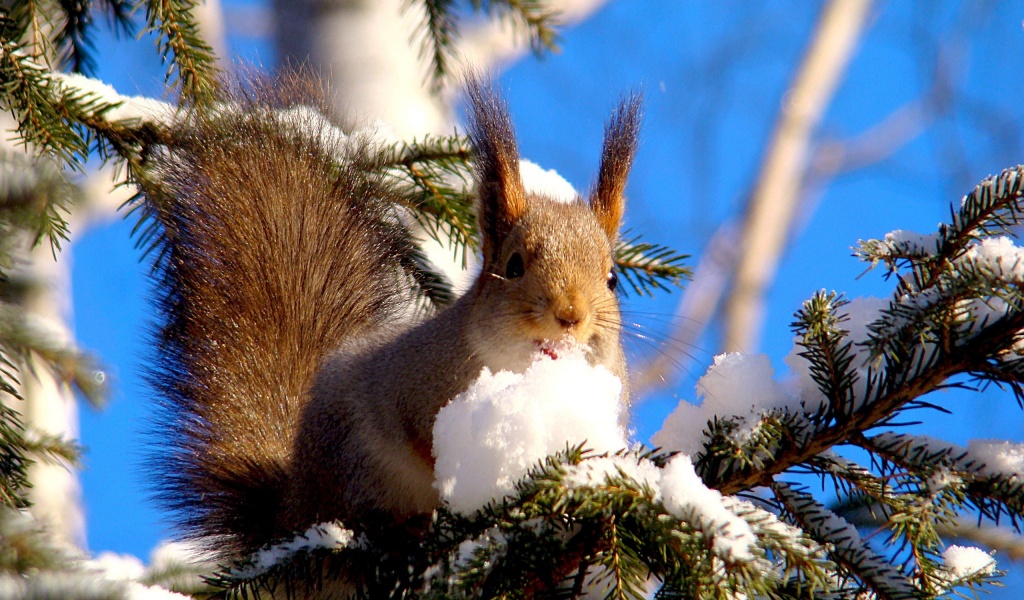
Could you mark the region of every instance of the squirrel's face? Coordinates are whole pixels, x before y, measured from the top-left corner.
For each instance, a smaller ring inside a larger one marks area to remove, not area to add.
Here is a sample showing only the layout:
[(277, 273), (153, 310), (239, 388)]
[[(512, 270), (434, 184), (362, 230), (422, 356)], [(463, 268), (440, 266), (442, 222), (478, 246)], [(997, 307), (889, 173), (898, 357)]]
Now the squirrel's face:
[(588, 204), (582, 201), (568, 205), (532, 195), (527, 202), (528, 208), (509, 231), (496, 255), (485, 267), (473, 292), (479, 295), (477, 306), (483, 309), (476, 319), (487, 338), (475, 350), (489, 368), (522, 372), (539, 352), (555, 358), (563, 344), (572, 343), (582, 347), (591, 364), (603, 364), (620, 375), (622, 358), (619, 343), (620, 320), (611, 243)]
[(625, 382), (625, 369), (619, 337), (620, 321), (612, 253), (624, 211), (624, 188), (637, 146), (640, 100), (635, 95), (621, 104), (606, 127), (600, 167), (596, 183), (588, 200), (565, 204), (527, 192), (520, 175), (518, 149), (505, 102), (471, 76), (467, 88), (471, 102), (470, 127), (477, 173), (478, 213), (485, 267), (470, 295), (474, 321), (468, 341), (475, 356), (493, 370), (524, 371), (539, 352), (556, 358), (564, 342), (582, 346), (591, 364), (607, 366)]

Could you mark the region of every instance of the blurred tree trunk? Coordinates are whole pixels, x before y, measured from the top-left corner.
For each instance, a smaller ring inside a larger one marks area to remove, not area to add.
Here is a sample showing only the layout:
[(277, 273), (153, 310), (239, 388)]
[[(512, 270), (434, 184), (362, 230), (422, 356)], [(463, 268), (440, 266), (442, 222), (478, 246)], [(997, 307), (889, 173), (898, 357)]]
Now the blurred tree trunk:
[[(466, 25), (457, 44), (462, 63), (453, 64), (454, 72), (446, 87), (436, 94), (431, 91), (428, 66), (421, 57), (421, 29), (416, 29), (424, 18), (422, 3), (403, 0), (273, 0), (278, 65), (308, 65), (331, 83), (335, 111), (363, 126), (380, 120), (399, 138), (451, 132), (456, 121), (453, 105), (461, 71), (467, 67), (493, 75), (501, 68), (525, 55), (527, 49), (509, 25), (496, 19), (486, 19), (475, 25)], [(584, 20), (608, 0), (552, 0), (546, 4), (559, 13), (563, 26)]]
[(763, 326), (765, 296), (776, 272), (782, 252), (788, 244), (794, 217), (803, 191), (807, 164), (815, 133), (853, 55), (857, 48), (870, 11), (871, 0), (833, 0), (826, 5), (792, 84), (784, 96), (780, 112), (744, 215), (738, 239), (739, 249), (731, 290), (724, 302), (724, 324), (723, 347), (725, 351), (756, 352)]
[(427, 70), (419, 58), (416, 25), (422, 18), (421, 5), (401, 0), (272, 0), (276, 27), (275, 39), (279, 65), (307, 64), (331, 83), (335, 113), (354, 120), (359, 126), (382, 120), (399, 138), (450, 130), (450, 111), (443, 109), (439, 101), (432, 97), (426, 82)]

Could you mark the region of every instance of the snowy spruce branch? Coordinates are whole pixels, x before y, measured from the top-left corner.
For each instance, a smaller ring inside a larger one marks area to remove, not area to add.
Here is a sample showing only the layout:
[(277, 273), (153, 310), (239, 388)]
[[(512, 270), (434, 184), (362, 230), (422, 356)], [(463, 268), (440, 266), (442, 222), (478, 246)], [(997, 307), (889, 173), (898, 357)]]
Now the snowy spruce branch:
[[(1024, 364), (1015, 351), (1024, 325), (1024, 253), (1009, 238), (993, 235), (1004, 231), (1021, 212), (1023, 167), (1015, 167), (983, 182), (966, 199), (950, 225), (941, 227), (934, 246), (901, 233), (860, 244), (859, 257), (873, 264), (884, 263), (900, 278), (896, 290), (886, 305), (866, 319), (866, 336), (854, 340), (845, 327), (847, 301), (835, 293), (818, 293), (797, 313), (794, 325), (800, 357), (806, 361), (808, 375), (820, 394), (812, 403), (796, 404), (780, 420), (787, 436), (769, 436), (767, 443), (741, 448), (742, 456), (730, 456), (738, 449), (730, 440), (728, 420), (711, 426), (712, 445), (698, 458), (702, 473), (715, 488), (731, 493), (754, 487), (838, 444), (844, 444), (859, 433), (893, 421), (905, 409), (930, 406), (925, 394), (952, 385), (968, 385), (955, 378), (963, 376), (977, 385), (992, 384), (1008, 387), (1021, 399)], [(756, 463), (749, 460), (750, 454), (762, 457)]]
[[(302, 594), (305, 587), (327, 585), (342, 572), (369, 596), (436, 598), (567, 596), (690, 598), (779, 597), (934, 598), (991, 584), (998, 575), (992, 555), (980, 549), (951, 545), (943, 533), (969, 513), (1019, 528), (1024, 494), (1024, 443), (973, 440), (966, 448), (898, 431), (901, 411), (935, 405), (928, 392), (977, 382), (1014, 386), (1020, 303), (1011, 299), (997, 305), (986, 293), (1015, 287), (1018, 250), (980, 219), (957, 235), (974, 237), (966, 244), (949, 244), (945, 261), (923, 252), (897, 266), (901, 273), (921, 267), (916, 260), (933, 262), (929, 303), (910, 302), (903, 282), (889, 300), (846, 299), (833, 293), (816, 293), (795, 315), (796, 348), (787, 359), (795, 377), (777, 382), (765, 356), (721, 355), (697, 385), (706, 405), (681, 404), (654, 439), (664, 449), (656, 451), (631, 444), (623, 427), (618, 380), (570, 351), (556, 360), (542, 356), (522, 375), (486, 372), (439, 414), (435, 429), (436, 486), (445, 503), (418, 535), (397, 541), (360, 531), (359, 524), (325, 524), (267, 548), (248, 560), (222, 569), (210, 581), (227, 595)], [(787, 477), (806, 472), (831, 483), (840, 501), (831, 509)], [(1005, 191), (986, 201), (984, 190), (965, 199), (965, 212), (974, 198), (992, 205), (1020, 198), (997, 178), (986, 184)], [(997, 284), (971, 287), (975, 296), (950, 292), (952, 279), (990, 276)], [(877, 534), (865, 536), (847, 514), (871, 510)], [(872, 459), (864, 465), (846, 456), (849, 445), (863, 450)], [(911, 317), (892, 308), (904, 304), (924, 314)]]
[[(378, 124), (363, 130), (347, 130), (325, 117), (311, 97), (309, 105), (289, 105), (275, 110), (282, 129), (309, 141), (336, 160), (338, 169), (354, 167), (371, 176), (383, 174), (393, 183), (394, 197), (429, 235), (466, 261), (468, 251), (478, 248), (478, 235), (471, 181), (472, 153), (464, 136), (428, 136), (420, 140), (396, 141)], [(75, 117), (67, 122), (71, 132), (85, 131), (80, 137), (83, 151), (93, 139), (102, 156), (122, 162), (126, 168), (127, 181), (148, 189), (152, 198), (158, 198), (160, 182), (148, 171), (144, 159), (147, 153), (175, 146), (177, 136), (187, 136), (190, 123), (197, 113), (146, 97), (124, 96), (102, 82), (75, 75), (48, 73), (48, 86), (54, 90), (62, 111)], [(662, 245), (646, 243), (635, 237), (620, 243), (616, 250), (616, 266), (635, 293), (643, 295), (681, 285), (690, 273), (681, 263), (688, 257)], [(406, 262), (414, 282), (425, 298), (440, 306), (452, 301), (452, 293), (446, 278), (435, 270), (415, 248)], [(162, 233), (152, 218), (155, 207), (144, 205), (141, 194), (129, 204), (141, 212), (139, 241), (143, 247), (153, 248)], [(557, 193), (563, 194), (564, 179), (530, 165), (530, 171), (542, 174), (527, 183), (548, 194), (549, 179), (556, 178)], [(224, 114), (229, 120), (238, 110), (231, 100), (213, 101), (203, 118)], [(350, 140), (374, 140), (371, 152), (355, 154), (346, 151)]]

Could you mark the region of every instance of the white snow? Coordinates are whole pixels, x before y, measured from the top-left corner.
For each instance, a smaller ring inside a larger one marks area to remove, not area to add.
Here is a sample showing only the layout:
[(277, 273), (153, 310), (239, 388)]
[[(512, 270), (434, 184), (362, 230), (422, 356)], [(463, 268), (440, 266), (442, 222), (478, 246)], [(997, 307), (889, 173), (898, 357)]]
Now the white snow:
[(940, 237), (938, 233), (922, 234), (905, 230), (894, 230), (885, 235), (884, 241), (889, 245), (905, 253), (921, 255), (930, 255), (935, 254), (938, 249), (938, 244)]
[(969, 261), (980, 266), (984, 266), (1006, 280), (1016, 282), (1024, 282), (1024, 249), (1018, 247), (1010, 237), (1003, 236), (988, 237), (970, 245), (962, 257), (958, 258), (958, 261)]
[(98, 573), (101, 579), (106, 581), (115, 582), (120, 585), (130, 600), (183, 600), (188, 597), (157, 586), (149, 586), (138, 581), (145, 576), (147, 571), (141, 560), (131, 555), (108, 552), (102, 552), (93, 559), (85, 562), (86, 570)]
[(178, 567), (182, 565), (192, 565), (205, 562), (211, 563), (215, 562), (215, 556), (193, 542), (184, 542), (168, 541), (160, 544), (153, 549), (150, 555), (149, 571), (161, 570)]
[(181, 594), (156, 586), (147, 586), (138, 582), (127, 582), (129, 600), (190, 600), (189, 596)]
[(958, 578), (962, 578), (981, 573), (986, 574), (992, 573), (996, 565), (994, 558), (986, 552), (976, 547), (953, 545), (945, 549), (942, 555), (945, 568)]
[(335, 522), (326, 522), (311, 526), (307, 531), (288, 541), (263, 548), (255, 553), (246, 566), (234, 569), (229, 573), (233, 577), (244, 579), (250, 579), (265, 572), (274, 566), (287, 560), (299, 552), (320, 549), (329, 549), (334, 550), (348, 547), (356, 543), (355, 534), (351, 530), (345, 529)]
[(0, 598), (7, 600), (29, 600), (43, 598), (92, 598), (96, 597), (109, 598), (126, 598), (130, 600), (189, 600), (188, 596), (176, 593), (157, 587), (151, 587), (135, 582), (118, 581), (95, 576), (91, 573), (75, 571), (58, 571), (54, 572), (40, 572), (31, 577), (24, 577), (0, 574)]
[[(858, 381), (854, 385), (854, 394), (859, 403), (864, 401), (866, 394), (865, 390), (870, 362), (870, 351), (862, 344), (868, 340), (870, 331), (868, 326), (879, 318), (881, 311), (889, 306), (888, 300), (875, 297), (860, 297), (850, 300), (848, 304), (840, 308), (839, 312), (847, 317), (838, 327), (848, 332), (845, 340), (852, 343), (853, 358), (850, 366), (857, 371)], [(802, 402), (808, 412), (813, 412), (823, 406), (827, 400), (811, 376), (810, 363), (807, 359), (799, 355), (805, 349), (795, 345), (784, 360), (794, 376), (785, 382), (785, 387)]]
[(308, 140), (316, 145), (323, 152), (341, 162), (349, 160), (346, 154), (350, 146), (350, 139), (376, 138), (376, 132), (372, 130), (353, 132), (351, 136), (332, 122), (317, 108), (306, 105), (298, 105), (285, 109), (276, 111), (274, 116), (281, 125), (290, 130), (292, 134), (301, 139)]
[(597, 487), (605, 484), (609, 479), (623, 477), (631, 479), (641, 486), (645, 486), (655, 492), (655, 500), (660, 486), (661, 470), (652, 462), (645, 459), (638, 459), (634, 456), (612, 455), (588, 458), (577, 465), (568, 468), (563, 480), (564, 485), (569, 488)]
[(209, 549), (201, 547), (197, 542), (164, 542), (153, 549), (150, 555), (150, 561), (146, 576), (147, 581), (155, 582), (164, 587), (178, 589), (199, 589), (202, 585), (202, 573), (213, 573), (217, 568), (217, 558)]
[(973, 439), (968, 441), (967, 450), (973, 457), (985, 463), (984, 472), (992, 474), (999, 474), (1007, 476), (1015, 476), (1024, 480), (1024, 443), (1017, 443), (1005, 440), (985, 439)]
[(697, 474), (688, 456), (681, 454), (673, 458), (663, 469), (660, 484), (663, 504), (670, 514), (689, 522), (712, 536), (714, 550), (722, 558), (733, 561), (749, 561), (755, 558), (752, 550), (757, 540), (749, 524), (729, 510), (723, 502), (723, 497), (718, 491), (707, 488)]
[(520, 159), (520, 175), (524, 188), (527, 192), (545, 196), (562, 203), (571, 203), (577, 201), (580, 197), (573, 186), (554, 170), (546, 170), (529, 160)]
[(456, 556), (452, 566), (455, 568), (461, 568), (467, 565), (472, 561), (477, 550), (481, 548), (496, 545), (503, 547), (507, 544), (507, 540), (504, 534), (494, 526), (476, 538), (463, 541), (459, 546), (456, 552)]
[[(738, 417), (742, 425), (732, 434), (739, 445), (756, 432), (762, 415), (776, 409), (784, 409), (792, 413), (812, 413), (820, 408), (827, 400), (811, 376), (809, 361), (798, 354), (804, 349), (795, 346), (785, 360), (793, 376), (778, 382), (768, 356), (733, 353), (716, 356), (713, 364), (698, 381), (697, 393), (703, 400), (699, 406), (683, 400), (665, 421), (661, 430), (652, 437), (652, 442), (660, 447), (693, 455), (702, 450), (707, 423), (715, 418)], [(839, 326), (848, 331), (847, 340), (851, 342), (854, 355), (852, 365), (858, 373), (858, 382), (853, 388), (858, 401), (863, 401), (870, 362), (869, 350), (861, 344), (869, 338), (869, 325), (877, 320), (888, 303), (885, 299), (866, 297), (855, 299), (839, 310), (848, 317)]]
[[(971, 244), (957, 262), (960, 268), (971, 268), (992, 274), (998, 279), (1010, 285), (1019, 285), (1024, 283), (1024, 249), (1016, 245), (1012, 239), (1006, 236), (989, 237)], [(968, 325), (968, 332), (979, 332), (983, 326), (1006, 316), (1010, 309), (1009, 303), (994, 295), (989, 297), (962, 301), (957, 305), (959, 319)], [(1019, 354), (1024, 353), (1024, 342), (1018, 341), (1012, 349), (1013, 353)]]
[(927, 455), (944, 453), (950, 467), (955, 470), (985, 476), (998, 476), (1024, 478), (1024, 444), (1003, 440), (969, 440), (966, 448), (931, 436), (902, 434), (891, 432), (885, 432), (873, 438), (877, 444), (901, 450), (908, 445), (919, 449)]
[(746, 423), (735, 434), (739, 443), (753, 432), (764, 412), (778, 408), (799, 409), (799, 399), (790, 394), (782, 385), (774, 380), (774, 371), (766, 354), (750, 355), (738, 353), (729, 353), (716, 356), (713, 364), (697, 382), (697, 393), (704, 400), (699, 406), (683, 401), (665, 421), (661, 430), (652, 436), (652, 442), (662, 448), (693, 455), (703, 448), (704, 437), (703, 432), (709, 420), (717, 416), (738, 416)]
[(174, 120), (178, 112), (174, 105), (150, 98), (139, 96), (127, 96), (119, 94), (113, 87), (101, 81), (78, 74), (55, 74), (54, 77), (65, 89), (84, 92), (87, 96), (108, 103), (122, 103), (103, 114), (103, 118), (111, 122), (122, 121), (133, 121), (156, 122), (170, 125)]
[(484, 369), (477, 380), (439, 412), (434, 426), (435, 486), (452, 509), (463, 514), (471, 514), (493, 499), (502, 497), (512, 491), (514, 483), (545, 457), (581, 443), (598, 453), (613, 452), (627, 447), (627, 435), (621, 423), (624, 407), (620, 399), (621, 381), (604, 367), (590, 365), (579, 349), (563, 352), (556, 361), (540, 353), (524, 374)]
[(138, 580), (144, 576), (146, 569), (141, 560), (135, 556), (110, 552), (102, 552), (93, 559), (87, 562), (87, 567), (100, 572), (107, 579), (122, 581)]

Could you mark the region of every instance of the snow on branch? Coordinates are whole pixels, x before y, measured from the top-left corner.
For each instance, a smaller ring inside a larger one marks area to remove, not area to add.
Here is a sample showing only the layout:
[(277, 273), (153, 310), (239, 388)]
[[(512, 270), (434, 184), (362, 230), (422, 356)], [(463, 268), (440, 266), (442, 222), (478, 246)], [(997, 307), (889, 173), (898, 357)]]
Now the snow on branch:
[(789, 484), (777, 482), (772, 487), (777, 499), (795, 518), (801, 527), (817, 539), (827, 539), (832, 545), (829, 556), (863, 583), (865, 587), (881, 597), (908, 600), (919, 597), (905, 573), (891, 565), (888, 560), (875, 552), (867, 546), (854, 526), (820, 504), (810, 495), (795, 489)]

